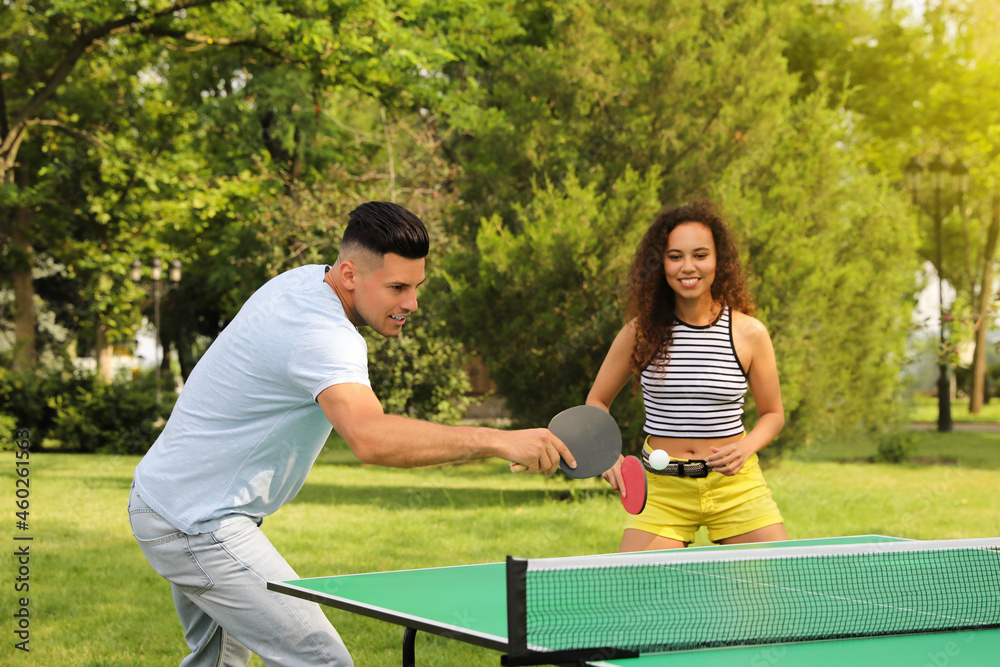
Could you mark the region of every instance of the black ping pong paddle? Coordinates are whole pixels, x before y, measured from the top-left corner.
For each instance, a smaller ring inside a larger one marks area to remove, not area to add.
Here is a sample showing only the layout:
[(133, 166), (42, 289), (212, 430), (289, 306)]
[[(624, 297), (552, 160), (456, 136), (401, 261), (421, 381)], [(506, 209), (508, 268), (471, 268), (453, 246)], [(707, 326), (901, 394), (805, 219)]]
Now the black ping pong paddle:
[(615, 420), (608, 412), (595, 406), (580, 405), (564, 410), (551, 419), (548, 427), (550, 431), (566, 444), (576, 461), (578, 467), (570, 468), (564, 460), (559, 466), (568, 477), (579, 479), (599, 476), (612, 467), (620, 455), (622, 443), (621, 433)]
[[(560, 469), (569, 477), (579, 479), (594, 477), (602, 474), (613, 466), (620, 455), (622, 439), (617, 423), (608, 412), (595, 406), (581, 405), (564, 410), (552, 418), (548, 426), (549, 430), (565, 444), (572, 454), (577, 464), (577, 468), (571, 468), (563, 459), (560, 463)], [(514, 472), (522, 472), (526, 469), (523, 465), (511, 462), (510, 469)]]

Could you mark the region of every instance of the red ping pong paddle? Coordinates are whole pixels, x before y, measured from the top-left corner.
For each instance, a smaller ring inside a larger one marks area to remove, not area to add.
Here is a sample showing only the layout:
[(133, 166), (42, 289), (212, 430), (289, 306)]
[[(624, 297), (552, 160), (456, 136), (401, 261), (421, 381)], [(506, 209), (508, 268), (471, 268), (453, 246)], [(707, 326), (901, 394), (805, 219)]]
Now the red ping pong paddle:
[(625, 457), (620, 469), (623, 488), (621, 499), (623, 505), (627, 512), (634, 515), (640, 514), (645, 506), (647, 495), (647, 481), (646, 472), (641, 461), (637, 457), (630, 455)]

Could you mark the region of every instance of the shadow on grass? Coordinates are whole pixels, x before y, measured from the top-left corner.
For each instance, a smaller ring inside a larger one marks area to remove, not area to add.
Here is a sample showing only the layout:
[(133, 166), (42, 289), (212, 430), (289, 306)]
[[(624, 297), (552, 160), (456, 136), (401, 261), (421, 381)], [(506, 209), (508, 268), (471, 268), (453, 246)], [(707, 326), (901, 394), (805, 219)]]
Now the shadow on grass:
[[(533, 506), (553, 502), (573, 502), (592, 497), (602, 497), (613, 492), (609, 488), (568, 488), (564, 486), (546, 489), (502, 489), (486, 487), (456, 488), (448, 486), (436, 486), (430, 479), (427, 485), (355, 485), (307, 481), (292, 502), (331, 506), (370, 506), (388, 510), (427, 508), (468, 508)], [(106, 490), (117, 491), (125, 503), (132, 481), (132, 474), (122, 474), (121, 469), (106, 461), (102, 462), (76, 457), (72, 460), (89, 463), (73, 469), (64, 465), (59, 470), (73, 470), (72, 478), (83, 487), (78, 493), (85, 493), (89, 490)], [(488, 471), (469, 470), (471, 474), (495, 475)]]
[[(429, 508), (472, 508), (538, 505), (551, 502), (573, 502), (586, 498), (603, 496), (611, 493), (610, 489), (534, 489), (510, 490), (424, 486), (357, 486), (307, 482), (292, 502), (331, 506), (372, 506), (387, 510)], [(120, 490), (126, 498), (132, 482), (131, 477), (118, 476), (82, 475), (78, 478), (87, 488)]]
[(470, 508), (536, 505), (552, 502), (572, 502), (591, 497), (603, 497), (612, 491), (603, 489), (583, 489), (579, 490), (549, 489), (501, 490), (496, 489), (452, 488), (425, 486), (346, 486), (322, 483), (306, 483), (293, 502), (335, 506), (373, 506), (388, 510), (428, 508)]

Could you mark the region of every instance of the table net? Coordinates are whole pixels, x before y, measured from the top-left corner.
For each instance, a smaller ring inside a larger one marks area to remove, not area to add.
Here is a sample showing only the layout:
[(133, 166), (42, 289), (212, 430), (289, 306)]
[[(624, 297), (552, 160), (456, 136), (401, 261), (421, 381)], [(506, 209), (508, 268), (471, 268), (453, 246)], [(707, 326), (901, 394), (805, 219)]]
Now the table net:
[(562, 651), (606, 646), (640, 653), (715, 647), (996, 627), (1000, 626), (1000, 538), (993, 539), (736, 549), (683, 550), (562, 559), (508, 560), (508, 608), (511, 651)]

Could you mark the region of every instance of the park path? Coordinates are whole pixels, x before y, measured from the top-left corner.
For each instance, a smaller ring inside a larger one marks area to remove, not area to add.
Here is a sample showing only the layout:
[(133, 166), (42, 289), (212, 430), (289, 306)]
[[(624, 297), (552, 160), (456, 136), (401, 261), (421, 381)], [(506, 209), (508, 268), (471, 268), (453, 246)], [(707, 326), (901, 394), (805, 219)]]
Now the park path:
[[(1000, 424), (987, 422), (954, 422), (953, 427), (954, 431), (986, 433), (1000, 433)], [(935, 430), (938, 425), (934, 422), (914, 422), (909, 426), (914, 430)]]

